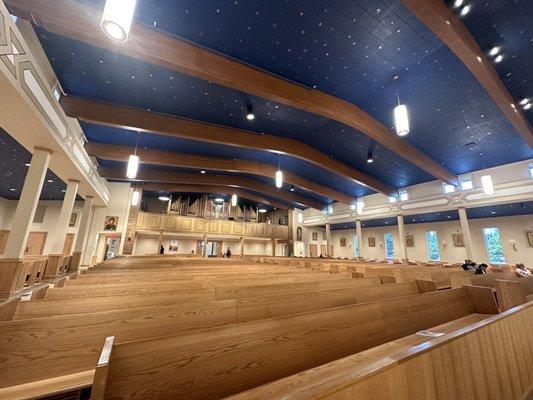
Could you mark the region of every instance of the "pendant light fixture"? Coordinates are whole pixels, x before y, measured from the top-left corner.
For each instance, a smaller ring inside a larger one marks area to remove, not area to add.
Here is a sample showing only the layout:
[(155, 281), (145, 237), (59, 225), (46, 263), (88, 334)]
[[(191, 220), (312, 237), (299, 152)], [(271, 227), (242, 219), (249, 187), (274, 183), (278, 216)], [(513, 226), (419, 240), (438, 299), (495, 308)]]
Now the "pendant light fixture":
[(234, 207), (238, 206), (237, 205), (237, 201), (238, 199), (236, 194), (234, 193), (231, 198), (231, 205)]
[(246, 118), (251, 121), (252, 120), (254, 120), (255, 116), (253, 112), (253, 108), (251, 104), (248, 104), (247, 107)]
[(136, 154), (137, 148), (137, 144), (138, 142), (136, 141), (135, 149), (134, 154), (129, 156), (128, 161), (126, 175), (127, 178), (131, 179), (135, 179), (137, 175), (138, 170), (140, 161), (139, 157)]
[(131, 27), (135, 10), (137, 0), (106, 0), (106, 2), (101, 21), (101, 27), (105, 34), (115, 41), (123, 42), (127, 40)]
[(484, 192), (486, 195), (490, 195), (494, 194), (494, 188), (492, 180), (491, 175), (484, 175), (481, 177), (481, 181)]
[[(396, 92), (397, 96), (398, 104), (394, 109), (394, 119), (396, 131), (398, 136), (406, 136), (409, 132), (409, 122), (408, 111), (406, 105), (400, 103), (398, 87)], [(399, 77), (397, 74), (393, 79), (397, 81)]]
[(275, 178), (275, 184), (277, 188), (282, 188), (283, 184), (283, 172), (282, 172), (280, 167), (280, 163), (278, 163), (278, 170), (276, 171)]
[(373, 154), (370, 150), (367, 154), (367, 163), (373, 163)]
[(139, 204), (140, 198), (140, 193), (138, 190), (134, 190), (132, 194), (131, 205), (131, 206), (135, 207)]

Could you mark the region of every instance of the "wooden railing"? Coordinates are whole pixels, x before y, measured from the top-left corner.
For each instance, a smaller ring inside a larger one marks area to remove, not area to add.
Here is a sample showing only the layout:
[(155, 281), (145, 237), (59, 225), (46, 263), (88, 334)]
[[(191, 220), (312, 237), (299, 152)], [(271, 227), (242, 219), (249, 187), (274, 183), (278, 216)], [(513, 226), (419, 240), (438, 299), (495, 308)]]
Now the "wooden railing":
[(254, 237), (284, 239), (288, 239), (288, 226), (281, 225), (224, 220), (212, 220), (201, 218), (174, 215), (140, 212), (137, 221), (137, 230), (162, 231), (170, 231), (179, 233), (217, 235), (231, 235), (249, 237)]

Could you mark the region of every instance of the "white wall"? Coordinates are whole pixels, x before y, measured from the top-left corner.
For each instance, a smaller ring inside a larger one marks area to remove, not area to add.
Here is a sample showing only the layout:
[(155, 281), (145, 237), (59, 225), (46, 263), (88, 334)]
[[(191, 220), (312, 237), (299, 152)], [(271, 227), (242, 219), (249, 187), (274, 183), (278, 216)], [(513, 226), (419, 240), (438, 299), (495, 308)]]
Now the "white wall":
[[(501, 217), (477, 219), (470, 219), (469, 223), (473, 245), (473, 257), (476, 262), (489, 262), (482, 232), (482, 228), (495, 227), (499, 229), (506, 262), (510, 264), (522, 262), (529, 266), (533, 265), (533, 248), (527, 246), (525, 230), (533, 230), (533, 215), (522, 215), (524, 216)], [(428, 261), (425, 233), (431, 230), (437, 231), (441, 256), (442, 261), (453, 262), (462, 262), (466, 257), (466, 249), (453, 246), (452, 233), (461, 233), (459, 220), (458, 221), (443, 222), (405, 225), (406, 234), (414, 234), (414, 247), (407, 248), (409, 260)], [(388, 227), (370, 228), (363, 228), (362, 255), (369, 258), (385, 258), (384, 239), (383, 235), (387, 232), (392, 233), (394, 240), (395, 258), (398, 258), (399, 240), (397, 225)], [(335, 257), (354, 257), (353, 238), (355, 234), (355, 229), (348, 230), (332, 231), (332, 237)], [(376, 237), (376, 247), (372, 248), (368, 247), (368, 237)], [(340, 247), (340, 237), (346, 238), (346, 247)], [(516, 244), (516, 250), (510, 245), (511, 240)]]
[[(54, 237), (56, 233), (57, 220), (60, 214), (62, 205), (62, 201), (48, 201), (40, 201), (37, 206), (45, 206), (46, 208), (43, 221), (42, 223), (32, 223), (30, 230), (32, 232), (47, 232), (47, 237), (43, 252), (43, 254), (49, 254), (54, 241)], [(18, 200), (8, 200), (0, 197), (0, 229), (5, 230), (11, 230), (12, 226), (12, 222), (18, 202)], [(81, 216), (81, 212), (83, 207), (83, 202), (75, 202), (73, 212), (78, 213), (78, 216), (75, 227), (70, 227), (67, 229), (67, 233), (77, 234)]]

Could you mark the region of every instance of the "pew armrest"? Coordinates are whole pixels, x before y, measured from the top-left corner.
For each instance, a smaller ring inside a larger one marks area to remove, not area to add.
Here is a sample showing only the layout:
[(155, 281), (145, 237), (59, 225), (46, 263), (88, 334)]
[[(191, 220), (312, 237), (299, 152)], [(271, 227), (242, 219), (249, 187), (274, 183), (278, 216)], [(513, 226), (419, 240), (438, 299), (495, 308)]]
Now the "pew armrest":
[(114, 341), (114, 336), (106, 337), (99, 360), (96, 367), (94, 377), (94, 381), (91, 394), (91, 400), (103, 400), (105, 396), (105, 388), (106, 386), (109, 368), (109, 363), (113, 347)]
[(4, 388), (0, 388), (0, 399), (19, 400), (23, 400), (40, 399), (44, 397), (49, 397), (87, 388), (93, 384), (94, 370), (90, 370), (81, 372), (23, 384)]

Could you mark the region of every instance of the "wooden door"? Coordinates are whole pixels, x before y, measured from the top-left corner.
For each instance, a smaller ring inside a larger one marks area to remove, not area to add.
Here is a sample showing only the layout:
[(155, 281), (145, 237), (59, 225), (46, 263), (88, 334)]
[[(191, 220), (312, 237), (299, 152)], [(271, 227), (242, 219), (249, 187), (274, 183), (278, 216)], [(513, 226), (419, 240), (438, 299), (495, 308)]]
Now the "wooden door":
[(63, 253), (65, 255), (69, 255), (71, 254), (74, 241), (74, 233), (70, 233), (68, 234), (67, 234), (65, 239)]
[(327, 255), (327, 245), (321, 245), (320, 247), (320, 251), (323, 257), (326, 257)]
[(317, 245), (315, 244), (310, 244), (310, 257), (315, 258), (317, 257)]
[(9, 235), (9, 231), (7, 230), (0, 230), (0, 256), (4, 252), (7, 241)]
[(44, 248), (47, 236), (47, 232), (30, 232), (28, 237), (25, 251), (24, 255), (42, 255)]

